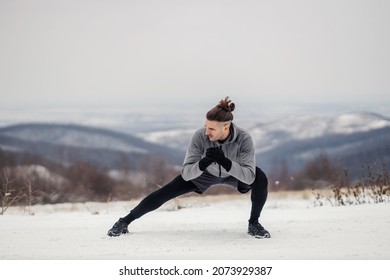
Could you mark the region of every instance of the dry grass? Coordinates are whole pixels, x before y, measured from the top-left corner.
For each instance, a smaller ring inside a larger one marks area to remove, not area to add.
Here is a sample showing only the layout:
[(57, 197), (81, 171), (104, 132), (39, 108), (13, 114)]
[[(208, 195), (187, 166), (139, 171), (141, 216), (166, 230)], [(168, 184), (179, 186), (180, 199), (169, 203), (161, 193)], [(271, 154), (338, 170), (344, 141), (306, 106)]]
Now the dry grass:
[(374, 174), (370, 166), (367, 167), (367, 172), (363, 174), (363, 178), (353, 183), (350, 183), (347, 172), (345, 174), (346, 178), (344, 183), (337, 183), (325, 192), (322, 190), (313, 190), (313, 194), (316, 200), (315, 203), (316, 206), (321, 206), (327, 203), (336, 206), (354, 205), (390, 202), (390, 176), (386, 165), (383, 164), (381, 172)]

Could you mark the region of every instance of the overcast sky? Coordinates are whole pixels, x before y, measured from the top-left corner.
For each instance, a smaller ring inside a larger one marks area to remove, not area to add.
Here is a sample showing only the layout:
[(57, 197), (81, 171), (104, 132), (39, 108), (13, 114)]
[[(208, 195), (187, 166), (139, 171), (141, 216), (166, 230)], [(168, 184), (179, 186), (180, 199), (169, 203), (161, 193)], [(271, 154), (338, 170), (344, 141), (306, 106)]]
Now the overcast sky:
[(241, 0), (237, 1), (221, 0), (109, 0), (0, 0), (0, 80), (1, 108), (15, 108), (47, 106), (54, 108), (77, 106), (124, 106), (153, 100), (159, 104), (202, 102), (215, 103), (228, 94), (237, 104), (241, 101), (261, 109), (262, 104), (272, 103), (284, 106), (294, 103), (322, 103), (357, 104), (372, 103), (390, 105), (390, 0)]

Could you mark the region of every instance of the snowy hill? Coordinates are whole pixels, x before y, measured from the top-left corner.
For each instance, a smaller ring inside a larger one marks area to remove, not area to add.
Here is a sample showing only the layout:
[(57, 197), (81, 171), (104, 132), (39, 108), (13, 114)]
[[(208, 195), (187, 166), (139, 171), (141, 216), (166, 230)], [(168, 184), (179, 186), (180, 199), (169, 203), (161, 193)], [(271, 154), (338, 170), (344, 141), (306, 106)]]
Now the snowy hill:
[(301, 167), (307, 161), (321, 154), (325, 154), (335, 159), (339, 160), (341, 164), (350, 168), (356, 169), (365, 163), (382, 162), (390, 163), (390, 121), (388, 118), (375, 114), (364, 112), (357, 113), (348, 113), (329, 118), (322, 117), (304, 116), (291, 117), (269, 123), (254, 125), (250, 130), (255, 138), (257, 155), (261, 162), (267, 165), (275, 165), (281, 162), (287, 163), (292, 169)]
[(23, 153), (38, 155), (53, 161), (65, 164), (70, 164), (77, 161), (88, 161), (99, 166), (105, 166), (113, 168), (125, 156), (134, 159), (147, 155), (161, 155), (175, 162), (179, 156), (174, 150), (161, 145), (153, 144), (136, 137), (121, 133), (103, 129), (74, 125), (50, 124), (23, 124), (0, 128), (0, 147), (5, 150)]
[(375, 130), (390, 127), (390, 120), (382, 116), (376, 114), (365, 112), (358, 112), (354, 113), (348, 113), (329, 118), (324, 117), (307, 115), (299, 116), (294, 116), (287, 118), (264, 124), (261, 123), (249, 128), (256, 141), (257, 152), (263, 152), (294, 140), (306, 140), (338, 135), (343, 136), (357, 133), (374, 131)]

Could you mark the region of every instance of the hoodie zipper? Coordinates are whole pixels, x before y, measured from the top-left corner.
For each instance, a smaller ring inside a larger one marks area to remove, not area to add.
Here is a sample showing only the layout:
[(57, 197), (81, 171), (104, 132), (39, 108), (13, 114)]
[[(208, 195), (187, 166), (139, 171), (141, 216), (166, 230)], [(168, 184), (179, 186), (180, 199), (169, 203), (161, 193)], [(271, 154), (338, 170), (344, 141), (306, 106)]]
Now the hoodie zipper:
[[(219, 163), (219, 177), (221, 177), (221, 166)], [(219, 147), (222, 151), (222, 145), (221, 145)]]
[[(230, 129), (231, 129), (229, 136), (227, 137), (230, 139), (234, 138), (233, 137), (233, 132), (234, 134), (233, 127), (232, 125)], [(221, 177), (222, 173), (221, 166), (219, 163), (219, 177)], [(214, 148), (216, 146), (218, 146), (218, 143), (217, 145), (214, 141), (213, 144)], [(222, 146), (223, 145), (219, 145), (219, 147), (223, 152)]]
[[(222, 150), (222, 145), (217, 146), (219, 145), (217, 144), (214, 142), (213, 141), (213, 146), (216, 147), (217, 147)], [(221, 166), (219, 163), (219, 177), (221, 177), (222, 173)]]

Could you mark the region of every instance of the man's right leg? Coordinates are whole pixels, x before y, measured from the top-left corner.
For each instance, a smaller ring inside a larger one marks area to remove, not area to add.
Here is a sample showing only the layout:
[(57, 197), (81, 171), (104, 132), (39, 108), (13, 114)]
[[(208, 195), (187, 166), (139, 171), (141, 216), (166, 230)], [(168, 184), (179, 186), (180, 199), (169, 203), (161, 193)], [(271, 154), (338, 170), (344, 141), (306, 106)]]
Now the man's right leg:
[(118, 236), (125, 233), (128, 233), (127, 226), (134, 220), (139, 218), (145, 214), (154, 210), (158, 208), (168, 201), (183, 194), (195, 191), (198, 189), (191, 181), (185, 181), (180, 174), (168, 184), (153, 192), (143, 199), (126, 217), (120, 218), (108, 232), (108, 236)]
[(248, 229), (248, 234), (252, 235), (258, 238), (271, 238), (270, 233), (260, 224), (258, 220), (262, 211), (264, 205), (267, 199), (268, 193), (268, 180), (264, 172), (258, 167), (256, 167), (256, 174), (255, 181), (251, 185), (247, 185), (240, 182), (238, 184), (238, 190), (243, 193), (251, 189), (251, 198), (252, 206), (249, 220)]

